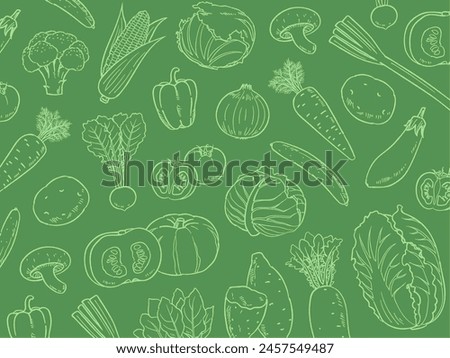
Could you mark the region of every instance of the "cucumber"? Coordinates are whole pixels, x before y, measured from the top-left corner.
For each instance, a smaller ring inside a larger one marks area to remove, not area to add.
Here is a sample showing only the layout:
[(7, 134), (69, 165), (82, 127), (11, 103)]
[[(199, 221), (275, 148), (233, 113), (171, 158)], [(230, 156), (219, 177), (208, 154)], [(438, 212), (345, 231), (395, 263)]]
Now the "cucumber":
[(19, 209), (15, 208), (10, 211), (1, 228), (0, 233), (0, 268), (1, 268), (9, 255), (14, 245), (17, 235), (20, 223), (20, 214)]
[(86, 28), (95, 29), (95, 21), (89, 10), (87, 8), (80, 0), (46, 0), (46, 2), (57, 7), (66, 13), (77, 21)]

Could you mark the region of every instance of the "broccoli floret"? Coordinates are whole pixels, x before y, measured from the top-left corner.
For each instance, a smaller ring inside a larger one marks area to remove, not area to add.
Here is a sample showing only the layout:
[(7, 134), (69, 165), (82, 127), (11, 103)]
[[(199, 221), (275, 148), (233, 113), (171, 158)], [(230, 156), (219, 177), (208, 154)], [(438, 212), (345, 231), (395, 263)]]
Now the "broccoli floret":
[(31, 39), (27, 47), (23, 50), (22, 59), (23, 65), (26, 71), (31, 72), (39, 71), (44, 79), (44, 85), (47, 95), (63, 95), (63, 88), (68, 72), (73, 71), (81, 71), (89, 59), (89, 51), (85, 44), (72, 34), (59, 31), (48, 31), (38, 33)]

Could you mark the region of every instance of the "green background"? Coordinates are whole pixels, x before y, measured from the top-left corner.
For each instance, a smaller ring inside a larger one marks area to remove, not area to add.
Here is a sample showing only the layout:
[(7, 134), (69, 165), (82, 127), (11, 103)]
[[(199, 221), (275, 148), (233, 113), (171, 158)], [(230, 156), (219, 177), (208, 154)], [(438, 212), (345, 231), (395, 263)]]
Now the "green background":
[[(350, 259), (354, 229), (371, 210), (392, 214), (400, 203), (406, 212), (422, 221), (432, 233), (439, 249), (448, 290), (449, 266), (449, 213), (424, 210), (415, 199), (415, 181), (424, 172), (449, 167), (449, 114), (443, 107), (420, 91), (386, 69), (358, 61), (328, 43), (334, 24), (348, 14), (358, 21), (374, 38), (386, 54), (424, 78), (445, 93), (449, 93), (449, 67), (424, 68), (410, 62), (403, 49), (403, 31), (410, 19), (421, 12), (433, 10), (448, 10), (448, 1), (391, 1), (399, 12), (398, 24), (386, 31), (373, 27), (369, 15), (376, 1), (245, 1), (229, 0), (217, 2), (242, 9), (256, 25), (256, 44), (242, 65), (216, 71), (202, 68), (187, 59), (177, 48), (175, 32), (181, 19), (191, 16), (196, 1), (84, 0), (96, 20), (96, 30), (86, 29), (59, 10), (42, 1), (0, 0), (0, 18), (20, 8), (19, 27), (10, 43), (0, 56), (0, 80), (16, 87), (22, 97), (18, 114), (9, 122), (0, 124), (0, 156), (5, 155), (17, 138), (26, 133), (35, 132), (35, 117), (41, 107), (60, 111), (61, 115), (72, 122), (71, 137), (59, 143), (49, 143), (47, 155), (32, 171), (0, 194), (0, 217), (4, 218), (13, 207), (18, 207), (23, 215), (20, 230), (14, 249), (0, 272), (0, 337), (8, 337), (6, 322), (8, 313), (21, 308), (26, 294), (35, 295), (34, 305), (48, 307), (53, 313), (52, 337), (86, 337), (85, 333), (70, 316), (82, 299), (99, 294), (115, 320), (121, 337), (131, 337), (134, 329), (139, 328), (139, 316), (146, 311), (148, 298), (170, 297), (176, 287), (188, 293), (196, 286), (202, 293), (206, 306), (215, 305), (215, 315), (211, 337), (227, 337), (223, 314), (224, 295), (229, 286), (244, 284), (252, 252), (261, 251), (285, 279), (290, 292), (294, 310), (294, 324), (291, 337), (310, 337), (308, 302), (311, 291), (304, 276), (285, 266), (291, 244), (297, 243), (306, 231), (343, 238), (334, 282), (347, 301), (351, 334), (355, 337), (449, 337), (449, 308), (448, 301), (440, 317), (426, 328), (416, 331), (391, 329), (376, 318), (363, 298)], [(136, 189), (138, 200), (135, 206), (124, 213), (113, 209), (108, 202), (109, 189), (100, 187), (102, 177), (100, 161), (89, 153), (81, 137), (82, 123), (99, 115), (111, 116), (119, 112), (141, 112), (147, 124), (147, 136), (134, 158), (142, 160), (164, 160), (178, 150), (185, 153), (195, 145), (212, 144), (222, 149), (229, 160), (261, 159), (272, 141), (281, 140), (300, 146), (322, 158), (325, 150), (332, 148), (293, 113), (292, 96), (277, 94), (267, 86), (274, 69), (280, 68), (287, 58), (302, 62), (306, 73), (305, 86), (314, 86), (332, 107), (358, 158), (347, 164), (341, 173), (349, 183), (350, 203), (348, 207), (339, 206), (323, 188), (303, 188), (309, 204), (305, 220), (297, 232), (277, 238), (251, 237), (230, 224), (224, 214), (223, 205), (227, 187), (200, 188), (188, 199), (177, 202), (159, 199), (149, 186)], [(149, 281), (107, 289), (95, 285), (86, 276), (83, 265), (84, 249), (91, 239), (101, 233), (132, 227), (145, 227), (153, 220), (166, 214), (184, 212), (204, 216), (214, 223), (220, 235), (220, 252), (215, 264), (204, 273), (192, 276), (170, 277), (159, 274)], [(148, 10), (153, 21), (164, 16), (168, 19), (158, 28), (157, 36), (167, 36), (148, 55), (128, 87), (120, 97), (106, 105), (100, 103), (97, 86), (101, 58), (122, 2), (127, 20), (139, 10)], [(52, 29), (72, 32), (89, 47), (91, 58), (83, 71), (69, 74), (62, 97), (46, 97), (41, 76), (25, 72), (20, 61), (22, 50), (35, 33)], [(384, 189), (368, 189), (363, 182), (371, 161), (399, 136), (405, 122), (423, 106), (427, 107), (425, 138), (410, 173), (397, 185)], [(241, 83), (250, 83), (268, 102), (271, 112), (270, 124), (262, 135), (247, 141), (238, 141), (222, 133), (215, 122), (215, 107), (225, 94), (240, 87)], [(384, 126), (368, 126), (349, 116), (340, 99), (340, 88), (347, 78), (361, 72), (386, 80), (397, 94), (397, 108), (392, 119)], [(39, 223), (31, 210), (34, 194), (51, 179), (61, 175), (75, 176), (86, 185), (91, 195), (91, 203), (79, 220), (67, 226), (49, 227)], [(190, 128), (178, 131), (167, 131), (157, 116), (151, 96), (153, 86), (167, 79), (173, 66), (181, 67), (180, 78), (191, 78), (197, 82), (199, 94), (196, 123)], [(315, 55), (307, 56), (290, 44), (273, 41), (268, 30), (272, 16), (290, 6), (309, 6), (321, 15), (322, 27), (310, 38), (319, 46)], [(65, 295), (54, 294), (41, 283), (30, 283), (19, 274), (19, 262), (31, 249), (48, 245), (60, 247), (71, 253), (72, 265), (61, 277), (69, 285)]]

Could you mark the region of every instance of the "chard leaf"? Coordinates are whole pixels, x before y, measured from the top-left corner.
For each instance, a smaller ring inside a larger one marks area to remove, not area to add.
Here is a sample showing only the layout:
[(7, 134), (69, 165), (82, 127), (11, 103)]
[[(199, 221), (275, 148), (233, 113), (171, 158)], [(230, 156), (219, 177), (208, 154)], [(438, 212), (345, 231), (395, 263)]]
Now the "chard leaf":
[(141, 338), (162, 338), (160, 325), (159, 321), (157, 317), (151, 317), (150, 315), (146, 314), (142, 314), (140, 317), (140, 323), (143, 328), (142, 330), (142, 334)]
[(205, 338), (209, 336), (211, 332), (214, 314), (214, 306), (211, 306), (205, 310), (204, 322), (205, 326), (205, 330), (200, 334), (200, 338)]
[(98, 123), (96, 119), (92, 119), (83, 124), (82, 138), (88, 145), (87, 149), (95, 156), (100, 158), (104, 161), (108, 161), (110, 159), (111, 141), (110, 134), (106, 128), (106, 127)]
[(143, 119), (142, 114), (138, 113), (134, 113), (126, 119), (121, 125), (120, 127), (122, 135), (122, 147), (124, 152), (130, 153), (131, 158), (136, 152), (139, 146), (143, 141), (146, 135), (146, 125)]
[(172, 301), (171, 299), (172, 304), (176, 306), (177, 308), (181, 309), (184, 303), (185, 297), (183, 291), (178, 288), (174, 291), (174, 292), (172, 296)]
[(113, 161), (123, 162), (123, 154), (121, 133), (120, 126), (112, 119), (105, 116), (97, 116), (97, 122), (105, 128), (109, 135), (110, 140), (110, 144), (108, 158)]
[(414, 305), (409, 288), (414, 281), (409, 267), (404, 264), (404, 257), (408, 246), (392, 225), (390, 217), (375, 211), (364, 218), (364, 220), (354, 231), (355, 244), (352, 251), (352, 257), (353, 265), (357, 273), (357, 278), (365, 299), (379, 320), (391, 327), (398, 329), (406, 329), (415, 327), (415, 314)]
[(206, 313), (202, 297), (197, 289), (194, 289), (186, 298), (184, 304), (182, 308), (184, 325), (185, 325), (185, 336), (191, 338), (200, 337), (201, 332), (205, 331), (205, 327), (204, 318)]
[(157, 315), (161, 326), (161, 330), (165, 335), (166, 337), (181, 338), (183, 334), (185, 327), (183, 321), (183, 316), (182, 312), (169, 301), (166, 297), (162, 297), (158, 307), (158, 311)]

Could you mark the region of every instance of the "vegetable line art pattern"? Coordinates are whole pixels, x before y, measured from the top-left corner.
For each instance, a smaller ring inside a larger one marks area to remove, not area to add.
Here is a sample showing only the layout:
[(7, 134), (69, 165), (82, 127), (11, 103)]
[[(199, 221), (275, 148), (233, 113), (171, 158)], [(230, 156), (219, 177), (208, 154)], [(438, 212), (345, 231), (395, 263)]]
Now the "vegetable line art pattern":
[(180, 160), (178, 153), (174, 159), (162, 161), (155, 165), (152, 172), (152, 180), (155, 184), (152, 188), (156, 196), (162, 199), (167, 199), (175, 201), (189, 198), (195, 191), (197, 187), (198, 179), (197, 171), (195, 169), (191, 164)]
[(44, 0), (48, 3), (58, 8), (70, 16), (83, 26), (90, 29), (95, 29), (95, 21), (92, 15), (88, 9), (83, 3), (82, 1), (78, 0)]
[(273, 173), (270, 176), (261, 169), (252, 173), (240, 175), (227, 192), (224, 205), (225, 214), (229, 222), (234, 226), (254, 237), (261, 235), (268, 237), (277, 237), (294, 232), (300, 227), (303, 222), (306, 212), (307, 205), (306, 199), (302, 190), (298, 185), (288, 180), (284, 175)]
[(402, 180), (406, 175), (410, 169), (415, 159), (423, 140), (426, 123), (423, 117), (425, 112), (426, 108), (422, 107), (417, 115), (412, 117), (405, 125), (405, 128), (399, 137), (394, 142), (394, 143), (374, 159), (367, 172), (365, 182), (367, 187), (372, 188), (384, 188), (393, 186)]
[(161, 264), (161, 247), (156, 237), (146, 229), (140, 228), (131, 228), (118, 231), (102, 233), (90, 241), (85, 250), (84, 259), (85, 271), (90, 280), (97, 285), (106, 288), (113, 288), (132, 283), (148, 281), (156, 275)]
[(118, 18), (107, 45), (102, 58), (100, 72), (100, 79), (98, 83), (98, 89), (101, 96), (100, 101), (105, 104), (121, 95), (128, 85), (143, 61), (152, 48), (165, 37), (154, 38), (155, 33), (159, 26), (166, 18), (161, 18), (150, 23), (150, 15), (146, 10), (138, 11), (127, 23), (122, 6), (121, 7)]
[(44, 87), (48, 96), (58, 96), (63, 95), (65, 83), (69, 72), (74, 71), (78, 72), (83, 70), (90, 57), (88, 47), (73, 34), (60, 31), (49, 30), (51, 31), (41, 32), (34, 35), (27, 47), (23, 50), (22, 57), (22, 63), (25, 70), (31, 73), (40, 73), (44, 80)]
[(368, 214), (360, 225), (355, 228), (354, 233), (355, 243), (352, 252), (352, 261), (363, 296), (376, 317), (382, 322), (393, 329), (404, 330), (416, 330), (421, 329), (437, 320), (442, 312), (446, 301), (446, 290), (442, 267), (438, 249), (432, 235), (423, 223), (414, 217), (404, 212), (403, 207), (399, 204), (396, 211), (393, 215), (373, 211)]
[(292, 302), (284, 279), (277, 269), (273, 267), (262, 252), (254, 252), (251, 257), (251, 261), (247, 277), (247, 286), (264, 294), (267, 298), (267, 310), (258, 329), (259, 333), (266, 338), (272, 337), (283, 338), (289, 337), (292, 329), (293, 321), (293, 311)]
[(396, 24), (398, 17), (398, 13), (396, 8), (389, 4), (389, 0), (375, 0), (376, 5), (370, 14), (370, 18), (373, 25), (378, 28), (386, 30)]
[(227, 332), (230, 337), (235, 338), (263, 337), (267, 338), (270, 337), (285, 338), (289, 336), (293, 325), (293, 311), (292, 304), (286, 284), (282, 276), (269, 262), (262, 252), (256, 252), (252, 254), (249, 269), (247, 275), (246, 285), (233, 286), (228, 289), (225, 296), (224, 313)]
[(17, 208), (13, 208), (9, 213), (3, 223), (0, 230), (0, 269), (2, 268), (13, 248), (16, 240), (19, 229), (21, 218), (20, 212)]
[(175, 66), (170, 73), (170, 81), (157, 84), (153, 89), (152, 95), (154, 104), (160, 119), (166, 128), (170, 130), (177, 130), (191, 127), (195, 123), (198, 92), (197, 85), (195, 81), (191, 79), (181, 79), (176, 77), (180, 69)]
[(0, 81), (0, 122), (6, 122), (12, 119), (16, 114), (19, 108), (20, 102), (20, 95), (15, 87), (7, 83)]
[(426, 67), (432, 67), (450, 64), (450, 11), (439, 12), (433, 11), (427, 11), (419, 14), (412, 19), (405, 28), (404, 37), (404, 49), (409, 58), (416, 64)]
[(273, 39), (279, 42), (292, 42), (301, 51), (306, 54), (311, 55), (315, 53), (317, 48), (316, 44), (309, 39), (310, 35), (317, 31), (321, 24), (321, 17), (317, 12), (309, 8), (301, 7), (290, 7), (275, 15), (270, 24), (270, 33)]
[(161, 247), (162, 257), (159, 272), (165, 275), (174, 276), (195, 275), (203, 272), (213, 265), (217, 258), (220, 248), (219, 235), (216, 228), (213, 223), (204, 217), (184, 213), (182, 214), (168, 214), (151, 222), (146, 229), (154, 235), (155, 235)]
[(269, 83), (269, 87), (275, 90), (275, 92), (283, 94), (289, 94), (294, 93), (293, 106), (296, 114), (318, 134), (341, 153), (349, 159), (354, 161), (355, 155), (351, 146), (337, 119), (328, 104), (318, 91), (313, 87), (303, 87), (305, 76), (301, 62), (294, 62), (288, 59), (284, 63), (282, 68), (274, 71), (274, 77)]
[(254, 23), (245, 13), (238, 9), (227, 5), (216, 5), (206, 1), (202, 1), (192, 6), (196, 11), (190, 18), (180, 21), (179, 26), (179, 31), (176, 32), (178, 47), (181, 52), (191, 61), (202, 67), (215, 70), (232, 67), (242, 63), (246, 57), (250, 54), (256, 39), (256, 31)]
[(82, 300), (81, 304), (78, 306), (76, 311), (72, 313), (72, 317), (85, 331), (91, 338), (120, 338), (114, 321), (98, 294), (93, 296)]
[(443, 170), (426, 172), (419, 176), (416, 182), (416, 197), (418, 202), (425, 210), (446, 211), (450, 210), (450, 169), (447, 173)]
[(329, 42), (341, 50), (355, 58), (365, 62), (385, 67), (428, 95), (450, 111), (450, 98), (445, 94), (440, 91), (420, 77), (394, 60), (386, 56), (372, 37), (368, 34), (364, 28), (350, 16), (347, 16), (336, 24)]
[(300, 240), (298, 245), (291, 245), (290, 251), (292, 256), (286, 264), (297, 271), (305, 275), (309, 284), (313, 289), (309, 299), (309, 316), (310, 326), (313, 337), (318, 338), (336, 337), (337, 338), (349, 338), (350, 336), (348, 313), (346, 302), (342, 294), (338, 289), (334, 287), (334, 276), (336, 272), (335, 265), (339, 258), (339, 247), (343, 240), (330, 236), (314, 235), (308, 232)]
[(16, 9), (12, 15), (7, 15), (0, 19), (0, 55), (12, 39), (14, 34), (18, 27), (17, 18), (21, 12), (21, 9)]
[(70, 135), (69, 130), (71, 124), (69, 121), (62, 119), (58, 111), (51, 112), (46, 108), (42, 108), (40, 112), (37, 116), (37, 125), (38, 135), (29, 133), (22, 136), (15, 142), (1, 164), (0, 165), (0, 192), (4, 190), (19, 179), (37, 165), (37, 164), (45, 155), (47, 151), (47, 147), (46, 142), (59, 142), (66, 138)]
[(260, 135), (266, 128), (269, 122), (270, 116), (270, 109), (265, 99), (260, 94), (253, 90), (252, 86), (248, 84), (242, 84), (239, 89), (228, 93), (221, 99), (216, 109), (216, 120), (218, 125), (222, 132), (236, 139), (249, 139)]
[[(272, 151), (283, 159), (290, 161), (297, 167), (308, 171), (311, 178), (319, 180), (322, 187), (341, 205), (347, 206), (349, 202), (349, 196), (345, 186), (340, 177), (335, 172), (319, 159), (307, 151), (303, 149), (288, 143), (280, 141), (271, 142), (270, 146)], [(331, 179), (330, 183), (326, 182), (325, 178)], [(317, 165), (311, 166), (306, 163), (314, 163)]]
[(142, 314), (139, 320), (141, 327), (133, 332), (137, 338), (205, 338), (210, 335), (214, 318), (214, 306), (205, 306), (204, 299), (196, 287), (187, 295), (180, 289), (178, 288), (174, 290), (171, 299), (163, 296), (159, 299), (153, 298), (148, 298), (147, 312)]
[(228, 288), (225, 297), (224, 312), (227, 332), (229, 337), (234, 338), (250, 338), (257, 332), (267, 311), (268, 301), (267, 297), (265, 294), (246, 286), (233, 286)]
[(42, 281), (50, 290), (58, 294), (65, 294), (68, 285), (58, 277), (71, 266), (71, 257), (65, 250), (52, 246), (44, 246), (35, 249), (30, 252), (24, 257), (20, 263), (20, 272), (23, 278), (32, 282), (38, 282)]
[[(187, 152), (183, 160), (190, 163), (197, 162), (200, 164), (194, 168), (197, 174), (197, 177), (199, 181), (199, 185), (214, 186), (221, 179), (224, 174), (227, 161), (225, 153), (219, 148), (212, 145), (207, 144), (205, 145), (199, 145), (194, 147)], [(210, 170), (212, 167), (216, 171)], [(206, 172), (206, 167), (209, 170)]]
[(61, 226), (69, 224), (75, 221), (82, 215), (89, 204), (90, 200), (90, 196), (86, 187), (77, 179), (73, 177), (64, 175), (53, 179), (36, 193), (33, 202), (33, 211), (35, 216), (38, 221), (45, 225), (52, 226)]
[(395, 93), (391, 86), (382, 80), (366, 74), (358, 74), (348, 78), (343, 85), (341, 89), (341, 97), (344, 105), (348, 112), (356, 119), (361, 122), (372, 125), (381, 125), (387, 123), (393, 116), (397, 102)]
[(118, 113), (111, 118), (100, 115), (95, 118), (83, 123), (82, 139), (87, 145), (87, 149), (96, 157), (100, 158), (103, 165), (107, 166), (110, 172), (115, 178), (115, 187), (110, 194), (109, 200), (112, 207), (119, 210), (126, 211), (134, 205), (137, 199), (136, 191), (126, 183), (126, 159), (130, 160), (136, 153), (140, 145), (144, 140), (146, 136), (146, 124), (141, 113), (132, 113), (131, 115), (122, 113)]
[(9, 336), (12, 338), (50, 338), (52, 326), (52, 315), (50, 310), (46, 307), (41, 307), (31, 306), (31, 302), (35, 299), (33, 295), (29, 295), (25, 297), (24, 308), (10, 313), (7, 317), (7, 325)]

